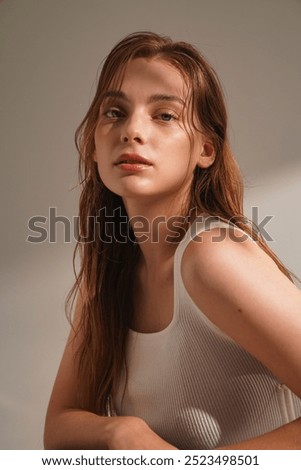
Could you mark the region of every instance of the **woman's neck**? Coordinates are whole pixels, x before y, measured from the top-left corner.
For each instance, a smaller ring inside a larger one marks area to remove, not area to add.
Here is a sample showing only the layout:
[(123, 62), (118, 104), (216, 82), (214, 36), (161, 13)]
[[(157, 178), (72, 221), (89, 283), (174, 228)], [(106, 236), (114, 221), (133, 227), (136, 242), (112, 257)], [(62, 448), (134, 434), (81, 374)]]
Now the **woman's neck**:
[(177, 209), (175, 201), (167, 203), (158, 202), (149, 204), (145, 201), (141, 202), (125, 200), (124, 202), (130, 223), (141, 251), (141, 261), (148, 273), (153, 273), (157, 272), (161, 265), (174, 256), (175, 251), (178, 244), (185, 234), (187, 223), (187, 218), (183, 209), (179, 208), (184, 205), (177, 204)]

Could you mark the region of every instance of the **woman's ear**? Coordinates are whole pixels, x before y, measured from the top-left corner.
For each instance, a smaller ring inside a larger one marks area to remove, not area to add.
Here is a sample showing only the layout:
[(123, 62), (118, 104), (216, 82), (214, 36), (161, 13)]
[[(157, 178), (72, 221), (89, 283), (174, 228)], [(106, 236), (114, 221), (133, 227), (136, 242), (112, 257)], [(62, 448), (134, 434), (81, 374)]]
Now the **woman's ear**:
[(206, 141), (202, 145), (197, 165), (201, 168), (207, 168), (212, 165), (215, 159), (215, 150), (214, 146), (211, 141)]

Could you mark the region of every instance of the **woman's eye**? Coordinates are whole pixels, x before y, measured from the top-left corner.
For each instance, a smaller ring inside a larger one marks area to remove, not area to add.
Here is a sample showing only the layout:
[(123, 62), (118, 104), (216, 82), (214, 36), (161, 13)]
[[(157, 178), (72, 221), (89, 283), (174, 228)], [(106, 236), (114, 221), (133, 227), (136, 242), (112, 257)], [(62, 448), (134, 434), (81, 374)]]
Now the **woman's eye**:
[(104, 115), (108, 118), (115, 119), (119, 119), (123, 117), (124, 115), (124, 113), (118, 109), (114, 108), (110, 108), (104, 112)]
[(171, 113), (165, 112), (166, 113), (161, 113), (157, 116), (163, 121), (168, 122), (173, 120), (177, 118), (176, 117), (175, 115)]

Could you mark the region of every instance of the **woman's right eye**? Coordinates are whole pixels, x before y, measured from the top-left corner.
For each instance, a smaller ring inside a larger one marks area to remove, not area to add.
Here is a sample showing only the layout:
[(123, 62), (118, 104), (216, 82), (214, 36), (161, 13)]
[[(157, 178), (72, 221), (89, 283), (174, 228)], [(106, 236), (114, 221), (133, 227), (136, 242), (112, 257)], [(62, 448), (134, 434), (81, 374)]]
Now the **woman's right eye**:
[(119, 119), (123, 117), (124, 115), (124, 114), (120, 109), (116, 108), (110, 108), (104, 111), (104, 116), (111, 119)]

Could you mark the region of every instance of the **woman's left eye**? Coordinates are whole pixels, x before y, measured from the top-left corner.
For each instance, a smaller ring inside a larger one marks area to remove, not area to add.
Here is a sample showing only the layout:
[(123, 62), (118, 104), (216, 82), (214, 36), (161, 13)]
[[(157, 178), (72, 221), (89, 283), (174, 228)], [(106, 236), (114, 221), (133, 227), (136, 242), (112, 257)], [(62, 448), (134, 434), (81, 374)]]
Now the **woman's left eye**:
[(166, 113), (161, 113), (156, 116), (162, 120), (162, 121), (167, 122), (171, 121), (172, 120), (176, 119), (176, 116), (175, 115), (171, 113), (165, 112)]

